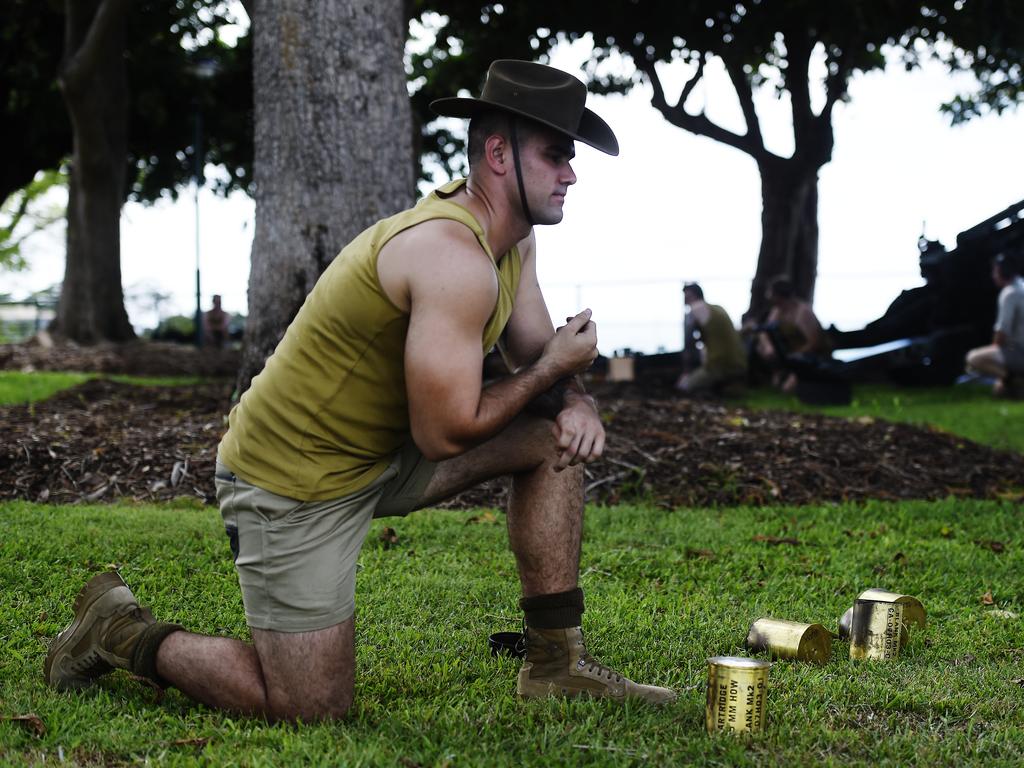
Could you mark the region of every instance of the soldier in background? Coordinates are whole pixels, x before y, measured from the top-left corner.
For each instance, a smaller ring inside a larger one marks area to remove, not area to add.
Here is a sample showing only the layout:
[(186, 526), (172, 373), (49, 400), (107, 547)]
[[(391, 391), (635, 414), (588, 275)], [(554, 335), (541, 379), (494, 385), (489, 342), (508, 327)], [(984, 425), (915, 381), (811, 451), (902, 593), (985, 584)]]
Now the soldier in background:
[(685, 395), (711, 391), (718, 392), (731, 385), (743, 385), (747, 374), (747, 354), (743, 341), (726, 310), (722, 306), (706, 303), (701, 287), (696, 283), (688, 283), (683, 287), (684, 300), (694, 324), (699, 329), (703, 347), (700, 366), (695, 370), (683, 373), (676, 382), (676, 389)]
[(205, 344), (219, 349), (223, 347), (228, 337), (229, 315), (221, 308), (221, 295), (213, 295), (213, 307), (203, 314), (203, 339)]
[(1006, 253), (999, 253), (992, 262), (992, 281), (1001, 289), (998, 300), (998, 310), (992, 344), (969, 350), (966, 359), (967, 367), (971, 371), (996, 378), (992, 393), (997, 396), (1021, 396), (1024, 392), (1024, 320), (1024, 280), (1021, 276), (1018, 264)]

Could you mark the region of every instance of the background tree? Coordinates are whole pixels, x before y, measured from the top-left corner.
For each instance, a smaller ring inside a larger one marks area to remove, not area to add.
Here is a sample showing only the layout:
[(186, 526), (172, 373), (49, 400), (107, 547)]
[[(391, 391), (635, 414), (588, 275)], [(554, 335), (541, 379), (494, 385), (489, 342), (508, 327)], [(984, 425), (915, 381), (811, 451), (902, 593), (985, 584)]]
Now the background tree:
[[(131, 337), (120, 286), (119, 213), (126, 198), (148, 202), (170, 194), (193, 177), (193, 116), (203, 104), (219, 108), (207, 109), (205, 161), (221, 164), (226, 171), (215, 184), (219, 192), (248, 187), (251, 179), (251, 92), (248, 42), (232, 48), (218, 42), (213, 30), (233, 20), (223, 0), (197, 0), (187, 3), (110, 0), (7, 0), (0, 11), (0, 85), (5, 129), (19, 137), (18, 152), (10, 152), (0, 168), (0, 200), (30, 185), (37, 172), (57, 168), (71, 156), (68, 215), (68, 261), (56, 330), (80, 342)], [(208, 83), (198, 83), (191, 69), (197, 58), (215, 59), (219, 75)]]
[[(413, 59), (414, 81), (421, 86), (413, 102), (425, 123), (428, 101), (458, 88), (479, 89), (479, 81), (467, 82), (468, 73), (482, 72), (488, 60), (501, 57), (541, 58), (559, 42), (592, 35), (595, 45), (587, 66), (593, 90), (625, 92), (642, 82), (651, 84), (653, 106), (673, 125), (740, 150), (756, 161), (762, 182), (762, 240), (751, 290), (750, 311), (759, 315), (766, 311), (765, 287), (774, 274), (790, 274), (801, 297), (813, 298), (818, 252), (818, 171), (833, 155), (832, 111), (837, 102), (847, 99), (849, 80), (855, 73), (885, 67), (884, 45), (898, 47), (907, 67), (917, 66), (923, 56), (937, 55), (951, 65), (957, 60), (980, 74), (988, 67), (996, 83), (1015, 50), (1007, 37), (999, 50), (1006, 56), (980, 55), (987, 33), (1002, 24), (1001, 14), (1019, 14), (1008, 0), (982, 4), (972, 0), (940, 1), (925, 5), (894, 0), (817, 2), (813, 0), (680, 0), (668, 4), (618, 0), (596, 3), (574, 0), (544, 4), (482, 3), (477, 0), (418, 0), (416, 10), (441, 12), (447, 20), (437, 34), (437, 45)], [(688, 101), (711, 59), (720, 59), (736, 92), (747, 129), (740, 134), (715, 123)], [(788, 157), (766, 148), (753, 96), (764, 87), (790, 102), (795, 150)], [(681, 59), (692, 64), (692, 76), (679, 93), (668, 93), (656, 66)], [(596, 67), (617, 51), (632, 61), (636, 69), (622, 77), (595, 77)], [(459, 144), (443, 132), (424, 139), (424, 146), (444, 159)], [(817, 63), (826, 74), (815, 81), (812, 66)], [(997, 90), (989, 98), (994, 105), (1005, 104)], [(957, 46), (961, 32), (966, 42)]]
[(0, 224), (0, 270), (18, 271), (26, 268), (27, 264), (21, 250), (22, 244), (30, 237), (48, 229), (54, 224), (66, 218), (66, 211), (63, 206), (47, 201), (46, 196), (53, 188), (66, 187), (67, 181), (66, 174), (56, 170), (40, 172), (29, 184), (7, 197), (0, 209), (0, 213), (6, 220)]
[(253, 19), (254, 53), (256, 221), (249, 286), (249, 311), (239, 391), (244, 391), (276, 345), (320, 274), (348, 241), (368, 225), (409, 205), (413, 198), (411, 125), (403, 57), (406, 26), (401, 0), (322, 0), (313, 4), (300, 0), (257, 0)]

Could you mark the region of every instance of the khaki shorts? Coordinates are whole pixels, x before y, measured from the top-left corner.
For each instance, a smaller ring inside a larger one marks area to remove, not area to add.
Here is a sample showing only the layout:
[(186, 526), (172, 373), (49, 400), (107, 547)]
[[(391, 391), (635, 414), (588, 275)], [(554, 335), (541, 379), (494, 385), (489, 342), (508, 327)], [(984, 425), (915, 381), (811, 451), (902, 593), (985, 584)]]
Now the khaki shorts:
[(274, 494), (235, 476), (229, 468), (218, 460), (215, 475), (217, 498), (234, 558), (249, 627), (282, 632), (304, 632), (327, 628), (350, 618), (355, 613), (355, 574), (359, 552), (373, 517), (409, 514), (416, 507), (434, 472), (435, 464), (426, 460), (411, 441), (372, 484), (358, 492), (333, 500), (304, 502)]

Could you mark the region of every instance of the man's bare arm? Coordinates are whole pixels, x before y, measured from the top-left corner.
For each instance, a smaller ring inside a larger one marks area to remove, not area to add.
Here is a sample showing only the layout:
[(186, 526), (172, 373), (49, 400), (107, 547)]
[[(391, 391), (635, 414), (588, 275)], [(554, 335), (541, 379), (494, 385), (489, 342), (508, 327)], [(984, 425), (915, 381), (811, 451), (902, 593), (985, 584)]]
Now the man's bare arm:
[[(519, 366), (536, 359), (545, 344), (555, 333), (548, 309), (537, 279), (535, 241), (532, 231), (529, 237), (519, 243), (519, 249), (522, 261), (522, 269), (514, 310), (507, 327), (508, 351), (514, 365)], [(559, 383), (564, 386), (563, 408), (556, 418), (554, 431), (560, 454), (557, 468), (597, 460), (602, 455), (605, 442), (605, 434), (594, 399), (586, 392), (581, 377), (577, 374), (562, 379)]]
[[(513, 366), (517, 369), (538, 359), (547, 341), (554, 335), (555, 331), (537, 276), (534, 233), (519, 243), (522, 268), (514, 309), (506, 329), (507, 350)], [(586, 393), (581, 378), (577, 375), (562, 380), (567, 387), (567, 394), (584, 396), (593, 401)]]
[(459, 454), (500, 432), (532, 399), (562, 378), (587, 368), (596, 354), (596, 332), (589, 324), (589, 313), (582, 313), (544, 345), (536, 361), (484, 390), (481, 383), (482, 357), (481, 336), (497, 297), (497, 284), (493, 269), (476, 243), (460, 242), (439, 255), (425, 253), (409, 264), (410, 321), (406, 344), (405, 363), (412, 437), (428, 459), (438, 460)]

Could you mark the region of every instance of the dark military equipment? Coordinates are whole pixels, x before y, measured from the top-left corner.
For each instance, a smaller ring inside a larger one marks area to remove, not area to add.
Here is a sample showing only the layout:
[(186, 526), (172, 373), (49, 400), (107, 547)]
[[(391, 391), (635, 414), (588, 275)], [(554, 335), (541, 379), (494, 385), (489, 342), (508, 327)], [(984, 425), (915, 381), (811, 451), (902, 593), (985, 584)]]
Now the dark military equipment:
[(883, 316), (856, 331), (842, 332), (833, 327), (828, 330), (834, 349), (866, 348), (890, 343), (895, 349), (864, 357), (849, 364), (848, 377), (861, 379), (883, 376), (903, 384), (950, 384), (963, 372), (966, 352), (972, 348), (991, 343), (998, 291), (991, 278), (991, 260), (1001, 252), (1020, 262), (1024, 253), (1024, 204), (1024, 199), (958, 235), (955, 248), (949, 251), (937, 241), (919, 240), (921, 275), (927, 281), (924, 286), (903, 291), (892, 303)]

